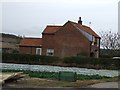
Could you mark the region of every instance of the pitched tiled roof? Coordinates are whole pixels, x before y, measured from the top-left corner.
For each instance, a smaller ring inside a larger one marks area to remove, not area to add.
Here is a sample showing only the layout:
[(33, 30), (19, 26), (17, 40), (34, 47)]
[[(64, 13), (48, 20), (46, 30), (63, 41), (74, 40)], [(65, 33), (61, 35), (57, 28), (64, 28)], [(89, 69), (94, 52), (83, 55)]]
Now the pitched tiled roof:
[(54, 33), (59, 30), (62, 26), (47, 26), (43, 32), (44, 33), (50, 33), (48, 34)]
[(72, 22), (70, 21), (74, 26), (90, 34), (96, 37), (97, 37), (101, 38), (89, 27), (84, 25), (77, 24), (79, 23)]
[(20, 46), (41, 46), (42, 44), (42, 38), (23, 38), (20, 43)]
[[(83, 25), (78, 24), (80, 23), (71, 22), (73, 21), (69, 21), (66, 23), (70, 23), (78, 29), (80, 29), (96, 37), (99, 37), (100, 38), (90, 27)], [(47, 26), (43, 32), (43, 33), (48, 34), (52, 34), (59, 30), (62, 26)]]
[(81, 26), (85, 29), (83, 30), (87, 32), (90, 34), (96, 36), (94, 37), (99, 37), (90, 27), (83, 25)]

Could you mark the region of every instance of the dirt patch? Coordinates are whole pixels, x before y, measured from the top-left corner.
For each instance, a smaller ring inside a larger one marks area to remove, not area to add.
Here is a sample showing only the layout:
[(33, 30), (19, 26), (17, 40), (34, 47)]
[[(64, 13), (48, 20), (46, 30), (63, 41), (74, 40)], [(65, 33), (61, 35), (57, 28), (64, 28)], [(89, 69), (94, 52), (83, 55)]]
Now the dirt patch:
[(118, 86), (118, 82), (106, 82), (104, 83), (100, 83), (92, 85), (90, 85), (90, 87), (95, 88), (120, 88)]
[(93, 84), (106, 82), (111, 81), (116, 81), (119, 79), (115, 78), (104, 79), (98, 80), (78, 80), (75, 82), (68, 82), (64, 81), (52, 80), (48, 79), (36, 78), (32, 78), (28, 76), (25, 77), (20, 79), (16, 81), (8, 82), (6, 82), (3, 86), (3, 88), (34, 88), (49, 87), (87, 87), (88, 85), (92, 85)]

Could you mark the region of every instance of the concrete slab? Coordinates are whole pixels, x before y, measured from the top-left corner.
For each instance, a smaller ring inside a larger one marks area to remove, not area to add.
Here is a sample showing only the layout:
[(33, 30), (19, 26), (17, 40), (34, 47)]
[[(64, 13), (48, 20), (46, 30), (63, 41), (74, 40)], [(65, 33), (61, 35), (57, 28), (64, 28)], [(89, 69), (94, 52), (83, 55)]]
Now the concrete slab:
[(89, 87), (94, 88), (119, 88), (118, 82), (106, 82), (104, 83), (100, 83), (89, 86)]
[(12, 79), (19, 77), (21, 77), (19, 76), (23, 73), (22, 72), (18, 72), (16, 73), (0, 73), (0, 84), (3, 84), (6, 80), (10, 79), (14, 78)]

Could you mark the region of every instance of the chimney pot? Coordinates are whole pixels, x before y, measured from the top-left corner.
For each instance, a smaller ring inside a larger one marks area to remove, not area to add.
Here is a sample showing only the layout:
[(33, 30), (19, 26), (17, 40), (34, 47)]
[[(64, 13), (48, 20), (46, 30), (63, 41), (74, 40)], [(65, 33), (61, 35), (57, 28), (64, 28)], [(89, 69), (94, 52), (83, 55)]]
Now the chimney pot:
[(78, 24), (82, 25), (82, 22), (81, 17), (79, 17)]
[(79, 20), (81, 20), (81, 17), (79, 17)]

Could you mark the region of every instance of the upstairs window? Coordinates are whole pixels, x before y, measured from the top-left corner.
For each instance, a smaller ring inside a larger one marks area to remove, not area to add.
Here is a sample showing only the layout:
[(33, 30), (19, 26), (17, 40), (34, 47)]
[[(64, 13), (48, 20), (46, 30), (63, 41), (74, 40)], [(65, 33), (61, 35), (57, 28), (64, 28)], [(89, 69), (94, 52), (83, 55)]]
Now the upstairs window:
[(100, 42), (98, 38), (97, 40), (97, 47), (99, 47), (99, 42)]
[(94, 44), (97, 45), (97, 38), (95, 38), (95, 40)]
[(96, 44), (95, 43), (95, 38), (96, 37), (92, 36), (92, 45)]
[(54, 56), (54, 49), (47, 49), (46, 54), (48, 56)]
[(92, 40), (94, 43), (95, 41), (95, 37), (93, 35)]
[(2, 53), (2, 48), (0, 48), (0, 53)]
[(99, 39), (100, 38), (93, 38), (92, 45), (96, 45), (98, 47), (100, 42)]

